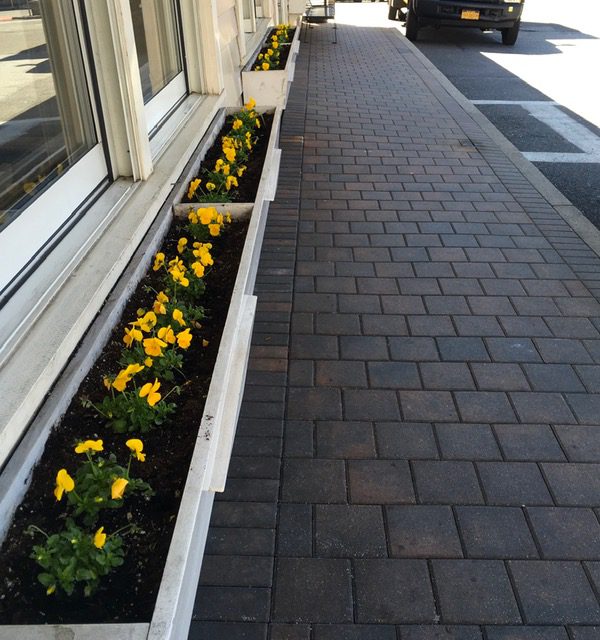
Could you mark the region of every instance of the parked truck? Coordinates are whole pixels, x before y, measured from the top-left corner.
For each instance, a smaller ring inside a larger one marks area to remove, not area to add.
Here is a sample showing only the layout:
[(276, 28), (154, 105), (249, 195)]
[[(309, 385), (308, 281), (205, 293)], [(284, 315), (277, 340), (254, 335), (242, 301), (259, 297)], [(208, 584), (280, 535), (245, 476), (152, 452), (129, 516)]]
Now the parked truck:
[(503, 45), (514, 45), (518, 37), (524, 0), (388, 0), (389, 8), (388, 16), (390, 20), (400, 20), (405, 21), (406, 37), (413, 41), (417, 40), (419, 28), (426, 26), (433, 26), (437, 28), (444, 26), (475, 27), (483, 30), (492, 29), (501, 31)]

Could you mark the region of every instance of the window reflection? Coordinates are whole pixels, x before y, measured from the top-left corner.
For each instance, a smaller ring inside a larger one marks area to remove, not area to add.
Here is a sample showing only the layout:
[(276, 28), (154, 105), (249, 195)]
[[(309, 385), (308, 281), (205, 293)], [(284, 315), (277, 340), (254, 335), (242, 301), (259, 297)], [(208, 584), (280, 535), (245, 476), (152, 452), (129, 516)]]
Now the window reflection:
[(0, 230), (13, 219), (40, 193), (73, 163), (83, 156), (97, 142), (84, 72), (73, 7), (70, 0), (39, 0), (26, 9), (13, 8), (17, 3), (0, 11), (0, 64)]
[(174, 3), (167, 0), (130, 0), (130, 5), (143, 94), (145, 104), (151, 99), (177, 75), (182, 71), (176, 11)]

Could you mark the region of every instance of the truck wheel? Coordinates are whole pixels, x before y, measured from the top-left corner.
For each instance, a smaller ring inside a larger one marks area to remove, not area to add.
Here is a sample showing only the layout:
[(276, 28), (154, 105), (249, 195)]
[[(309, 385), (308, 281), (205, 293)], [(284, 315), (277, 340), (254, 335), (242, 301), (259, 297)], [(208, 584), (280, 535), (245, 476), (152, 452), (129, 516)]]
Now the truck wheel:
[(409, 7), (408, 13), (406, 15), (406, 19), (405, 32), (407, 39), (413, 42), (417, 40), (418, 36), (418, 30), (419, 28), (417, 15), (411, 5)]
[(501, 30), (502, 38), (502, 43), (505, 45), (511, 46), (515, 44), (517, 40), (519, 32), (520, 26), (520, 21), (516, 21), (512, 27)]
[(388, 11), (388, 19), (391, 20), (398, 20), (398, 9), (390, 5)]

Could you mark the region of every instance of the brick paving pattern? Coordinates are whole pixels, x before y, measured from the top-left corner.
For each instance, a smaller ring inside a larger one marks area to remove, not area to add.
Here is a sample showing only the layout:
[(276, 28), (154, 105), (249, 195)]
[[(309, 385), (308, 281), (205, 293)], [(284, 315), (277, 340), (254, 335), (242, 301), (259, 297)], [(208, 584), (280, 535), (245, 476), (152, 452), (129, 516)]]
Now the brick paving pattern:
[(218, 640), (585, 640), (600, 639), (600, 289), (600, 261), (434, 77), (395, 31), (340, 25), (335, 46), (326, 27), (316, 29), (302, 49), (282, 130), (283, 161), (277, 200), (271, 205), (257, 287), (259, 306), (245, 396), (226, 491), (215, 503), (190, 638)]

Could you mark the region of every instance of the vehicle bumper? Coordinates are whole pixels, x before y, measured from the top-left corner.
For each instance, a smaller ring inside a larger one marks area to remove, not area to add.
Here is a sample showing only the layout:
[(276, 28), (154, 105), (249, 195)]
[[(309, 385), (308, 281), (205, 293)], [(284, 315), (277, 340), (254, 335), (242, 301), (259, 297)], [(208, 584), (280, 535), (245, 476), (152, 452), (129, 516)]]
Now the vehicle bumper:
[[(417, 0), (416, 5), (416, 11), (420, 25), (457, 26), (498, 29), (511, 27), (516, 21), (520, 20), (523, 9), (523, 4), (509, 3), (493, 3), (450, 0)], [(476, 20), (461, 19), (462, 10), (474, 10), (480, 12), (480, 18)]]

